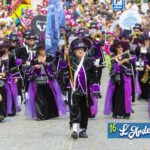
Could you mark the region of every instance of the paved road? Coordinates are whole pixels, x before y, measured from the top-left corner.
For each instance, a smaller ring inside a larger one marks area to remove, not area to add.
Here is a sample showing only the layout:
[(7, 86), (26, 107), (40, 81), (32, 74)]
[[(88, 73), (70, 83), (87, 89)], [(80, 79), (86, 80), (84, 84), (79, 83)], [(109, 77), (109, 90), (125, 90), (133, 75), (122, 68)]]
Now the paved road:
[(87, 131), (89, 138), (87, 139), (78, 139), (77, 141), (73, 141), (70, 137), (71, 132), (68, 125), (69, 120), (67, 115), (63, 117), (46, 121), (37, 122), (32, 120), (26, 119), (24, 115), (24, 110), (15, 117), (11, 118), (7, 118), (3, 124), (0, 124), (0, 150), (150, 150), (150, 139), (140, 139), (133, 140), (123, 139), (107, 139), (107, 123), (110, 122), (150, 122), (147, 112), (147, 102), (141, 102), (137, 101), (133, 106), (135, 113), (132, 115), (130, 120), (116, 119), (112, 119), (111, 116), (106, 118), (103, 114), (104, 99), (108, 80), (107, 71), (105, 70), (103, 75), (102, 82), (102, 94), (103, 98), (99, 100), (99, 111), (98, 116), (94, 119), (90, 119), (89, 124), (88, 131)]

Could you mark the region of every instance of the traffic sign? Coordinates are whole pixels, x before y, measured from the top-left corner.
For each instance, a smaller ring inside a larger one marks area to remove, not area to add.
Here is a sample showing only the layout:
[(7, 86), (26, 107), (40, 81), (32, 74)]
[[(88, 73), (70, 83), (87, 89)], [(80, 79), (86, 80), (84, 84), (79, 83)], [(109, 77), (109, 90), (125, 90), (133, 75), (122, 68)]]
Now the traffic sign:
[(124, 8), (124, 3), (125, 5), (124, 0), (112, 0), (112, 9), (115, 10), (123, 10)]

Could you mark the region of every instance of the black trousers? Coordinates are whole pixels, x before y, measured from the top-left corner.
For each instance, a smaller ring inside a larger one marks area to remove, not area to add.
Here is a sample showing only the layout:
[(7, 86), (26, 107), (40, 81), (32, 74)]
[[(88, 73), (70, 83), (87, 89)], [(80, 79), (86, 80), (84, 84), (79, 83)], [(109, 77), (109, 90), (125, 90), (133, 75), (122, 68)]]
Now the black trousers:
[(70, 124), (71, 128), (73, 123), (78, 123), (80, 124), (80, 128), (84, 129), (82, 128), (86, 129), (88, 124), (88, 109), (87, 104), (86, 95), (81, 96), (79, 95), (73, 94), (72, 97), (72, 105), (71, 103), (71, 99), (69, 100), (70, 116)]
[(7, 96), (6, 92), (5, 87), (0, 87), (0, 93), (2, 97), (2, 102), (0, 102), (0, 115), (4, 116), (5, 118), (7, 114)]

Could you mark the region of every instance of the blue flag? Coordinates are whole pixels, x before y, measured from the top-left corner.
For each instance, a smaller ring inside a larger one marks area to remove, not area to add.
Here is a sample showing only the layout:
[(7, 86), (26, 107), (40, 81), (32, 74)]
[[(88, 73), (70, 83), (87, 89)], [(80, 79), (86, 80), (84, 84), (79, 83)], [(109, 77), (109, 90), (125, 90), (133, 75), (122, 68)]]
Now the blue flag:
[(61, 2), (61, 0), (49, 0), (48, 2), (48, 6), (47, 23), (46, 29), (45, 42), (45, 46), (47, 53), (51, 55), (55, 55), (58, 50), (58, 45), (60, 38), (60, 29), (61, 27), (65, 27), (66, 22), (65, 19), (65, 15)]

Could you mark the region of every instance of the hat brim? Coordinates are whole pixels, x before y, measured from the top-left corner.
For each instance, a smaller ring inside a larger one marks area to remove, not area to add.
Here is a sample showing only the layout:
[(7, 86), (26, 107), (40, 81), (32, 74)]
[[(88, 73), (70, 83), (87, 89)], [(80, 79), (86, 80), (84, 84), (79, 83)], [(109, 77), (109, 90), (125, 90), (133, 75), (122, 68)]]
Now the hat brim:
[(130, 40), (131, 41), (132, 41), (132, 37), (120, 35), (119, 38), (119, 39), (126, 38)]
[(116, 50), (117, 46), (121, 45), (123, 47), (123, 51), (127, 51), (130, 47), (129, 43), (121, 41), (119, 42), (117, 42), (111, 45), (110, 50), (111, 52), (116, 53)]
[(141, 31), (142, 31), (144, 30), (138, 27), (133, 27), (133, 30), (138, 29)]

